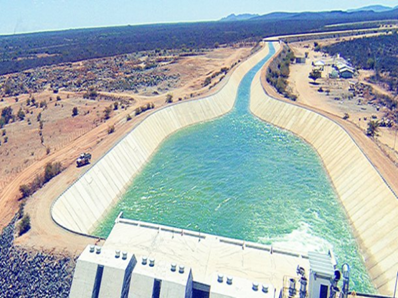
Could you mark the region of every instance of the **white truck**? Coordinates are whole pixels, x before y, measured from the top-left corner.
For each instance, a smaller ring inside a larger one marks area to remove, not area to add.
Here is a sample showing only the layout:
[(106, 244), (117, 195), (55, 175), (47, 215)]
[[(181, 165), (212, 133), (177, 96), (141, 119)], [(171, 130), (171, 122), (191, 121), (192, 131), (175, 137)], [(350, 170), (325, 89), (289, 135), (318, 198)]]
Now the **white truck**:
[(77, 165), (77, 167), (80, 167), (90, 163), (91, 158), (91, 154), (89, 153), (82, 153), (77, 159), (76, 161)]

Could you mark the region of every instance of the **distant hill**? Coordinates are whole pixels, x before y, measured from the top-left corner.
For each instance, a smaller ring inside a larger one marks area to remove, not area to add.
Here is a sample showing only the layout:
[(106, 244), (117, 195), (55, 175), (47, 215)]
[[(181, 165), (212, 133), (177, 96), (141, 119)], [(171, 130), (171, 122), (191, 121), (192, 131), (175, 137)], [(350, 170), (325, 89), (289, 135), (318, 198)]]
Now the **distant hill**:
[(236, 15), (234, 14), (230, 14), (230, 15), (219, 20), (222, 22), (242, 21), (248, 20), (259, 16), (258, 14), (240, 14)]
[(346, 11), (349, 12), (354, 12), (365, 11), (382, 12), (389, 11), (393, 9), (395, 9), (394, 8), (386, 6), (380, 5), (369, 5), (371, 6), (367, 6), (360, 8), (354, 9), (350, 9)]
[(380, 12), (376, 12), (372, 10), (363, 10), (350, 12), (342, 11), (311, 12), (285, 13), (287, 12), (276, 12), (252, 18), (248, 21), (271, 21), (292, 20), (313, 21), (317, 20), (322, 21), (328, 21), (337, 22), (340, 20), (345, 20), (350, 19), (350, 23), (359, 20), (366, 20), (389, 19), (387, 18), (394, 19), (398, 18), (398, 8), (391, 8), (388, 10)]
[(381, 14), (391, 13), (391, 18), (398, 18), (398, 13), (394, 13), (398, 8), (398, 6), (394, 7), (390, 7), (381, 5), (372, 5), (365, 7), (343, 11), (339, 10), (335, 11), (313, 12), (273, 12), (265, 15), (251, 14), (240, 14), (238, 15), (232, 14), (221, 19), (220, 22), (250, 21), (268, 21), (291, 20), (331, 20), (335, 21), (339, 19), (358, 19), (365, 20), (366, 18), (370, 18), (369, 20), (380, 18)]

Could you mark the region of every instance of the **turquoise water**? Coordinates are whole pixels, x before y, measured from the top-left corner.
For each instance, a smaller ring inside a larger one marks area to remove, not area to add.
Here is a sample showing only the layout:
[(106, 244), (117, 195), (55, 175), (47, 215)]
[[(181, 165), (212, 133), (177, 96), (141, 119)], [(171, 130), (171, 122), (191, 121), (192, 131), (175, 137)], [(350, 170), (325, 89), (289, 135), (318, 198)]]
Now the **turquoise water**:
[(105, 237), (110, 233), (115, 219), (120, 211), (124, 211), (124, 217), (132, 219), (166, 225), (234, 238), (296, 249), (326, 251), (332, 248), (341, 266), (346, 261), (352, 268), (352, 278), (351, 289), (361, 292), (373, 290), (357, 247), (349, 226), (320, 159), (312, 147), (291, 133), (271, 126), (254, 117), (249, 110), (249, 98), (250, 84), (255, 74), (274, 52), (272, 46), (270, 54), (247, 74), (240, 84), (236, 103), (234, 109), (224, 117), (180, 130), (164, 141), (156, 153), (136, 178), (124, 196), (97, 229), (96, 234)]

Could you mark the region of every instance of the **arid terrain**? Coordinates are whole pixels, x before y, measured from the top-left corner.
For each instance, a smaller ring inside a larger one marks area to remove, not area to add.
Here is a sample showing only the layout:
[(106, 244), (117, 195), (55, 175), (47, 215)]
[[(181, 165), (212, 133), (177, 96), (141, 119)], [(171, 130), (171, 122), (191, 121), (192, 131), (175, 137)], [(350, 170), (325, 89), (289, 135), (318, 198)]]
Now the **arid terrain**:
[[(332, 64), (334, 58), (324, 53), (314, 51), (314, 41), (320, 45), (324, 45), (341, 41), (340, 39), (327, 39), (293, 43), (289, 44), (290, 47), (297, 56), (304, 57), (307, 52), (308, 58), (305, 63), (301, 64), (297, 63), (290, 65), (289, 86), (298, 97), (297, 101), (304, 104), (320, 109), (340, 117), (348, 116), (347, 121), (352, 123), (365, 133), (367, 129), (367, 124), (370, 120), (382, 122), (388, 122), (386, 115), (388, 109), (381, 104), (378, 99), (378, 95), (383, 94), (393, 97), (395, 95), (388, 91), (381, 85), (376, 85), (368, 82), (367, 78), (373, 75), (373, 71), (360, 69), (357, 76), (349, 79), (335, 78), (329, 78), (329, 75), (333, 69)], [(374, 140), (383, 152), (389, 156), (394, 163), (398, 165), (398, 146), (396, 143), (396, 139), (398, 124), (390, 123), (392, 124), (380, 126), (377, 134)], [(322, 77), (315, 82), (308, 77), (314, 66), (317, 61), (323, 61), (327, 63), (323, 68)]]
[[(31, 216), (31, 228), (30, 232), (15, 240), (19, 244), (26, 244), (30, 247), (43, 247), (48, 249), (57, 246), (59, 250), (67, 249), (78, 254), (87, 243), (97, 241), (73, 235), (57, 226), (51, 221), (50, 210), (52, 202), (66, 187), (83, 173), (88, 167), (76, 168), (75, 160), (81, 152), (91, 152), (93, 157), (92, 164), (98, 159), (143, 118), (149, 113), (165, 105), (202, 96), (217, 89), (219, 84), (231, 68), (251, 54), (254, 44), (242, 44), (235, 47), (222, 47), (189, 54), (179, 52), (172, 58), (157, 59), (148, 70), (137, 70), (141, 83), (130, 83), (137, 88), (129, 90), (112, 87), (122, 80), (123, 75), (108, 65), (130, 57), (126, 54), (121, 58), (112, 57), (26, 71), (21, 74), (13, 74), (1, 79), (5, 82), (10, 79), (30, 88), (23, 88), (12, 96), (5, 96), (4, 89), (0, 109), (11, 108), (14, 116), (1, 130), (0, 163), (0, 227), (6, 226), (18, 209), (21, 203), (26, 201), (25, 212)], [(21, 200), (20, 186), (31, 182), (38, 175), (42, 175), (47, 162), (60, 162), (65, 170), (27, 199)], [(89, 77), (96, 68), (95, 79), (79, 88), (74, 83), (61, 85), (63, 73), (68, 74), (69, 82), (84, 77)], [(41, 85), (37, 86), (26, 81), (26, 73), (36, 74), (40, 78)], [(137, 108), (151, 106), (151, 110), (137, 114)], [(164, 74), (156, 85), (151, 81), (159, 74)], [(149, 61), (146, 55), (143, 60)], [(80, 71), (79, 77), (74, 75)], [(113, 83), (106, 86), (106, 82)], [(124, 65), (124, 70), (129, 67)]]

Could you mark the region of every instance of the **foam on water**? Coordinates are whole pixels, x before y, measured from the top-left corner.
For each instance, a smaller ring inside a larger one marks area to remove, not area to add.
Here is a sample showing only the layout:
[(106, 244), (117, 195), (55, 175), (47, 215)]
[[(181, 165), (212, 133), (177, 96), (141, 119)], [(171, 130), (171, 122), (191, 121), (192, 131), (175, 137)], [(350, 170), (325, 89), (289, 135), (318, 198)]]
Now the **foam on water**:
[(97, 229), (96, 234), (106, 237), (112, 228), (114, 220), (121, 210), (128, 218), (214, 234), (244, 240), (270, 244), (295, 249), (325, 251), (332, 248), (340, 264), (348, 262), (352, 269), (352, 280), (351, 289), (361, 292), (373, 290), (348, 223), (319, 157), (309, 145), (291, 133), (267, 124), (252, 116), (248, 108), (251, 80), (267, 59), (266, 58), (244, 77), (239, 87), (237, 99), (234, 109), (227, 115), (211, 122), (203, 123), (180, 130), (164, 141), (156, 153), (137, 176), (124, 196)]
[(299, 224), (299, 227), (288, 234), (275, 236), (276, 237), (263, 236), (265, 237), (259, 237), (258, 242), (271, 245), (275, 248), (279, 248), (284, 249), (302, 252), (315, 251), (323, 253), (328, 253), (330, 250), (333, 251), (333, 245), (326, 240), (318, 236), (315, 236), (308, 224), (303, 222)]

